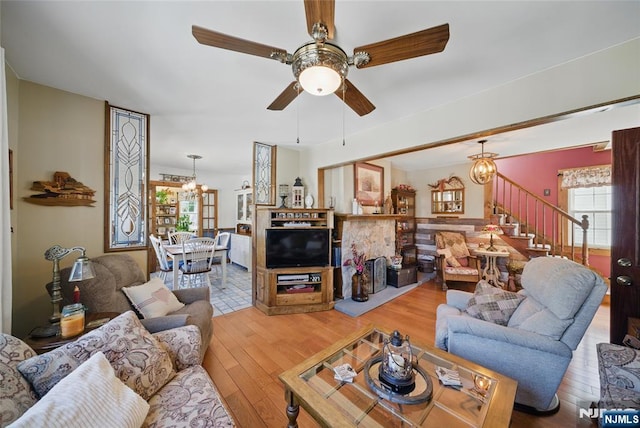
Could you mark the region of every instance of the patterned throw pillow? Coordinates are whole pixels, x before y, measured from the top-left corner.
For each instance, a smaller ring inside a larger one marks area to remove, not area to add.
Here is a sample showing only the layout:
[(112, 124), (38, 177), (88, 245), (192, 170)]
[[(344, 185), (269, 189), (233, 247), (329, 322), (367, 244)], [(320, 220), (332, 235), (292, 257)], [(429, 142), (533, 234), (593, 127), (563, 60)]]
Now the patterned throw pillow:
[(453, 256), (450, 249), (449, 248), (445, 248), (443, 249), (438, 249), (437, 252), (440, 255), (444, 256), (446, 261), (446, 265), (453, 267), (461, 267), (462, 265), (458, 260), (458, 259)]
[(164, 316), (180, 309), (186, 305), (180, 302), (159, 277), (154, 277), (148, 282), (142, 285), (127, 287), (123, 287), (122, 290), (132, 304), (142, 315), (146, 319)]
[(599, 372), (601, 380), (601, 386), (605, 385), (613, 385), (619, 388), (640, 392), (640, 351), (628, 347), (607, 343), (599, 343), (597, 347), (599, 367)]
[(482, 280), (477, 285), (473, 296), (468, 302), (465, 312), (473, 317), (501, 325), (507, 325), (511, 316), (525, 297), (513, 292), (503, 290), (500, 288), (494, 287), (486, 281)]
[(96, 353), (102, 351), (114, 369), (118, 378), (146, 400), (167, 383), (175, 374), (170, 356), (163, 346), (144, 328), (133, 311), (128, 311), (101, 327), (86, 334), (75, 341), (44, 354), (29, 359), (18, 364), (18, 369), (30, 383), (38, 396), (42, 397), (56, 384)]
[(117, 378), (109, 362), (101, 352), (97, 352), (83, 364), (54, 386), (50, 392), (40, 400), (12, 425), (12, 428), (27, 428), (51, 426), (72, 428), (89, 427), (103, 427), (134, 428), (142, 426), (149, 409), (149, 404)]
[(449, 248), (453, 256), (457, 258), (462, 257), (471, 256), (465, 241), (465, 237), (462, 233), (456, 232), (438, 232), (436, 235), (436, 242), (437, 248)]
[(28, 409), (36, 403), (37, 399), (36, 395), (29, 384), (22, 376), (16, 367), (20, 362), (34, 356), (35, 352), (27, 345), (19, 339), (6, 334), (0, 334), (0, 426), (4, 427), (18, 418)]

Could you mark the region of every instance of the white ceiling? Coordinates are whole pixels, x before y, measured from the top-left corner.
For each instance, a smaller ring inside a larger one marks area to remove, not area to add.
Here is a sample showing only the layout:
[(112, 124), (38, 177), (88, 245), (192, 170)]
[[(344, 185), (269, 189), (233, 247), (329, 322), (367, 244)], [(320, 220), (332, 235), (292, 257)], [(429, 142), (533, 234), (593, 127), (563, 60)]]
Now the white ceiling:
[[(300, 148), (342, 137), (344, 113), (346, 135), (426, 110), (635, 38), (640, 37), (640, 1), (335, 1), (336, 42), (349, 54), (353, 48), (449, 22), (451, 37), (443, 53), (360, 70), (351, 68), (349, 78), (377, 108), (367, 116), (359, 117), (334, 96), (316, 97), (303, 93), (284, 112), (270, 111), (265, 109), (293, 79), (290, 67), (268, 59), (200, 45), (191, 35), (191, 25), (198, 25), (238, 37), (286, 49), (290, 53), (309, 39), (302, 0), (272, 1), (1, 1), (1, 42), (6, 51), (6, 59), (19, 78), (90, 97), (151, 115), (151, 163), (190, 170), (193, 162), (185, 156), (193, 152), (204, 156), (197, 169), (223, 173), (250, 172), (252, 141), (296, 147), (295, 139), (300, 136)], [(640, 113), (636, 106), (597, 114), (602, 120), (587, 120), (571, 129), (583, 131), (579, 137), (563, 128), (577, 118), (548, 125), (545, 143), (534, 137), (531, 129), (493, 137), (485, 149), (507, 156), (528, 147), (534, 151), (607, 140), (612, 130), (637, 125)], [(408, 169), (466, 161), (466, 156), (480, 152), (475, 141), (456, 146), (429, 150), (429, 158), (420, 160), (415, 155), (394, 160), (394, 165)], [(531, 144), (508, 145), (515, 138), (532, 140)], [(602, 131), (590, 127), (603, 121)]]

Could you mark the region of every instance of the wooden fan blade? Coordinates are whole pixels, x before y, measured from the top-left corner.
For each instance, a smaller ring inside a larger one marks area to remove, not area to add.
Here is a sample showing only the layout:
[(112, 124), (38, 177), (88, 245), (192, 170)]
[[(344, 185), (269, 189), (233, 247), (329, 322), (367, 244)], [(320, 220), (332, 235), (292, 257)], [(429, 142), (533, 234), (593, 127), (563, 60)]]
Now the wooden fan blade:
[(285, 109), (299, 94), (299, 91), (297, 85), (297, 81), (293, 81), (266, 109), (278, 111)]
[(370, 61), (366, 64), (359, 65), (357, 68), (365, 68), (408, 59), (431, 54), (443, 51), (449, 39), (449, 24), (444, 24), (439, 26), (383, 41), (355, 48), (354, 53), (363, 51), (368, 53), (370, 57)]
[(271, 58), (274, 52), (286, 55), (286, 50), (254, 42), (231, 36), (201, 27), (192, 25), (192, 33), (196, 40), (201, 44), (258, 56), (262, 57)]
[(334, 21), (335, 15), (335, 0), (304, 0), (305, 11), (308, 29), (308, 33), (313, 37), (312, 33), (313, 25), (319, 22), (326, 26), (328, 33), (328, 39), (334, 39), (335, 27)]
[[(345, 79), (345, 83), (346, 89), (344, 95), (344, 102), (360, 116), (363, 116), (371, 112), (376, 108), (348, 79)], [(335, 93), (341, 100), (343, 96), (342, 90), (338, 89)]]

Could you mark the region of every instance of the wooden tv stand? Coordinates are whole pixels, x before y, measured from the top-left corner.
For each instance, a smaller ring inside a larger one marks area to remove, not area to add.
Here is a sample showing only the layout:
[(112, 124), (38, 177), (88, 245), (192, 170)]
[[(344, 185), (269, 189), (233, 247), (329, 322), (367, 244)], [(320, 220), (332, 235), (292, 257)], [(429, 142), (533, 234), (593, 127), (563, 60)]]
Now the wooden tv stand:
[(253, 277), (253, 284), (256, 307), (268, 315), (302, 313), (329, 310), (334, 307), (333, 294), (333, 266), (266, 268), (266, 229), (295, 227), (296, 228), (333, 229), (333, 211), (325, 209), (285, 209), (262, 207), (258, 207), (256, 211), (256, 226), (254, 231), (255, 257), (256, 267)]
[(257, 284), (256, 307), (268, 315), (300, 313), (329, 310), (334, 307), (333, 296), (333, 267), (322, 267), (287, 268), (269, 269), (257, 268)]

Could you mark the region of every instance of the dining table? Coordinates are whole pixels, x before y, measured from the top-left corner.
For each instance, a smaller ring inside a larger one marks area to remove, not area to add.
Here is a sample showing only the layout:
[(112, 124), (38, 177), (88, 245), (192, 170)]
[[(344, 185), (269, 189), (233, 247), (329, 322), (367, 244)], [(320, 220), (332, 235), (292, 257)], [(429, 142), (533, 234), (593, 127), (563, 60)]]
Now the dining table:
[[(185, 259), (183, 258), (184, 250), (182, 244), (167, 244), (163, 243), (163, 246), (172, 262), (173, 268), (173, 283), (174, 287), (178, 284), (180, 261)], [(222, 284), (225, 285), (227, 277), (227, 259), (228, 247), (215, 246), (213, 254), (213, 257), (220, 257), (222, 270)], [(186, 258), (187, 262), (189, 259), (189, 252), (187, 249)]]

